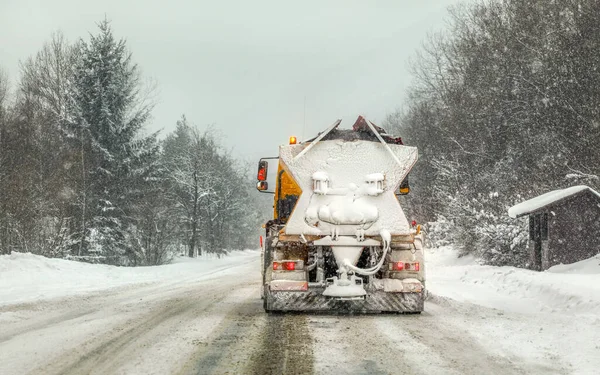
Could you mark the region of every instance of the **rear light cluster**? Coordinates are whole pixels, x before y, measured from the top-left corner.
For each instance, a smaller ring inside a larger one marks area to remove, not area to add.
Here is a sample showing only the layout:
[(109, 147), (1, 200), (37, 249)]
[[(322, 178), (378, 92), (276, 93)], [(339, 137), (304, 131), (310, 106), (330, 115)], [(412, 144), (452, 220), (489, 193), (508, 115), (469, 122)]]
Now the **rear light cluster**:
[(420, 263), (418, 262), (400, 262), (402, 261), (398, 262), (390, 263), (389, 268), (390, 271), (411, 271), (418, 272), (420, 269)]
[(295, 260), (291, 261), (274, 261), (273, 264), (273, 270), (282, 271), (289, 271), (302, 270), (304, 267), (304, 261), (300, 260)]

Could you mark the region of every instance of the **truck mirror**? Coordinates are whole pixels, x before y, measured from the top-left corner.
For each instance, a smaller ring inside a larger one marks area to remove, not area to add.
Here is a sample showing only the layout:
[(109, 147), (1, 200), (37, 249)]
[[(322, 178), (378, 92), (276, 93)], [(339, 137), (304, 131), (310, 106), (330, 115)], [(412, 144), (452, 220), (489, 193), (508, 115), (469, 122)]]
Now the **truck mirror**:
[(269, 187), (277, 187), (276, 181), (277, 173), (273, 172), (269, 177), (268, 170), (270, 169), (274, 171), (278, 171), (278, 167), (279, 157), (264, 157), (260, 159), (258, 164), (257, 181), (257, 190), (262, 193), (275, 194), (274, 190), (269, 190)]
[(268, 162), (265, 160), (260, 160), (259, 163), (257, 176), (257, 180), (262, 182), (266, 182), (267, 178), (268, 168)]
[(266, 181), (258, 181), (257, 186), (257, 190), (261, 191), (265, 191), (268, 190), (268, 182)]

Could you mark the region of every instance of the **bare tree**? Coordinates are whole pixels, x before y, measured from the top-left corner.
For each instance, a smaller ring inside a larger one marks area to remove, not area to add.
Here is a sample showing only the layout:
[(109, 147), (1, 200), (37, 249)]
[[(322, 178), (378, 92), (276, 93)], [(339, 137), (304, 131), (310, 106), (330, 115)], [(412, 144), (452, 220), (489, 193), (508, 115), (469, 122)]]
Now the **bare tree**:
[(412, 206), (423, 217), (431, 220), (431, 213), (444, 216), (453, 222), (452, 240), (466, 252), (475, 252), (494, 264), (522, 264), (525, 244), (521, 224), (507, 219), (506, 209), (520, 199), (565, 186), (565, 181), (584, 180), (593, 187), (599, 187), (600, 166), (600, 109), (596, 103), (600, 100), (600, 72), (597, 51), (600, 46), (600, 30), (595, 26), (594, 17), (600, 10), (600, 2), (589, 0), (559, 2), (543, 0), (522, 1), (512, 0), (480, 0), (455, 7), (450, 11), (446, 33), (431, 35), (413, 61), (414, 84), (405, 107), (388, 121), (407, 143), (420, 147), (420, 161), (411, 174), (411, 181), (415, 192), (423, 193), (419, 199), (408, 197)]
[(10, 247), (8, 243), (9, 232), (8, 217), (8, 211), (6, 205), (8, 197), (6, 195), (6, 184), (9, 166), (7, 162), (6, 151), (7, 151), (6, 142), (6, 138), (8, 122), (8, 104), (9, 86), (8, 77), (4, 70), (0, 69), (0, 254), (6, 253), (10, 253)]
[(172, 192), (176, 207), (184, 214), (187, 233), (188, 256), (192, 257), (197, 253), (202, 253), (198, 247), (201, 216), (201, 208), (202, 202), (211, 192), (211, 187), (206, 185), (207, 171), (203, 153), (206, 139), (197, 129), (188, 124), (187, 120), (184, 115), (178, 123), (175, 132), (165, 140), (165, 152), (166, 164), (173, 187)]
[(21, 227), (19, 231), (21, 237), (33, 251), (49, 255), (60, 255), (62, 246), (66, 236), (69, 215), (68, 206), (70, 188), (66, 182), (69, 178), (70, 152), (61, 123), (66, 116), (66, 102), (73, 73), (72, 69), (74, 57), (72, 49), (61, 33), (55, 33), (36, 55), (21, 64), (21, 76), (16, 92), (15, 119), (12, 133), (16, 142), (21, 144), (21, 151), (16, 151), (20, 156), (14, 169), (19, 171), (21, 187), (16, 188), (23, 193), (24, 206), (32, 206), (18, 217), (14, 218)]

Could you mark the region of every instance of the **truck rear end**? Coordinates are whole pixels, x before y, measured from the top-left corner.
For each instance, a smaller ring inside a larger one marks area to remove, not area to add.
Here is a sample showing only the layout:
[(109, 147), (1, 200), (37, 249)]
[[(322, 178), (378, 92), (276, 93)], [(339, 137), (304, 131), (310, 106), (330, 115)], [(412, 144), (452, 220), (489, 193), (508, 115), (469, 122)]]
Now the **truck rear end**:
[[(274, 218), (265, 224), (265, 238), (263, 242), (263, 289), (264, 307), (266, 311), (303, 311), (345, 313), (394, 312), (420, 313), (424, 308), (425, 278), (423, 251), (423, 237), (419, 226), (408, 221), (400, 205), (398, 196), (409, 192), (407, 176), (417, 159), (417, 148), (404, 146), (399, 138), (394, 138), (360, 116), (351, 130), (338, 129), (339, 120), (315, 138), (302, 143), (293, 143), (280, 147), (274, 186)], [(267, 183), (268, 165), (267, 160), (260, 160), (257, 189), (264, 192), (270, 190)]]

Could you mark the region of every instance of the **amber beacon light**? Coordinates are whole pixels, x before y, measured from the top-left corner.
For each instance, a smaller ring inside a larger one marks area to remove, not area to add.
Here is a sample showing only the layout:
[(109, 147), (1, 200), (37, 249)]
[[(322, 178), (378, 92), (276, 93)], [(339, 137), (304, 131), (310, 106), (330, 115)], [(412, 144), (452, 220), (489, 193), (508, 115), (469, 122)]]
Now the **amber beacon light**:
[(289, 143), (290, 145), (297, 144), (297, 138), (295, 136), (291, 136), (289, 139)]

